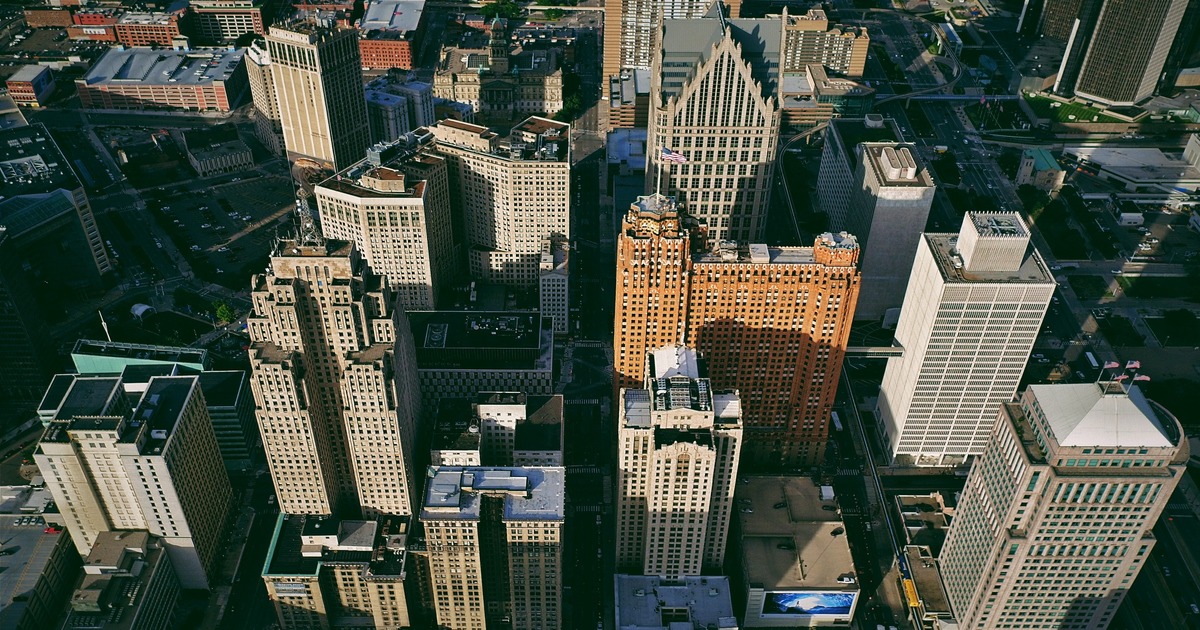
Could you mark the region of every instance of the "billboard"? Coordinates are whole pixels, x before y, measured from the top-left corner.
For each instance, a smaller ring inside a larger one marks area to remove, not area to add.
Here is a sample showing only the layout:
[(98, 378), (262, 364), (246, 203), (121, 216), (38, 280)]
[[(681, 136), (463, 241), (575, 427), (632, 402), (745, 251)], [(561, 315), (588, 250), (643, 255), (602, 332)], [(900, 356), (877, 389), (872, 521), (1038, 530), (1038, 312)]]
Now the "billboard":
[(761, 616), (850, 616), (853, 612), (858, 592), (817, 591), (789, 592), (765, 591)]

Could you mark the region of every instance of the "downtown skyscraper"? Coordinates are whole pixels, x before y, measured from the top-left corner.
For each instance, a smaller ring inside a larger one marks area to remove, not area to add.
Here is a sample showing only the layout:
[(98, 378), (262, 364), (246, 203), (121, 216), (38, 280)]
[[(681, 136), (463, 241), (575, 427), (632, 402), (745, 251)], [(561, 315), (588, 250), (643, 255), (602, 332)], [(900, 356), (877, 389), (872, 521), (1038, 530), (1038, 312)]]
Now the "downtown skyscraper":
[(695, 247), (704, 241), (693, 236), (704, 228), (672, 197), (655, 195), (640, 197), (627, 211), (619, 237), (614, 332), (614, 384), (618, 397), (621, 388), (642, 388), (646, 353), (682, 343), (697, 350), (707, 362), (714, 387), (738, 390), (744, 415), (746, 460), (762, 466), (811, 465), (823, 456), (829, 420), (859, 288), (858, 245), (848, 234), (821, 234), (811, 247), (783, 247), (725, 242), (713, 251)]
[(1188, 454), (1187, 440), (1177, 420), (1161, 406), (1147, 399), (1128, 375), (1115, 376), (1095, 383), (1031, 385), (1017, 402), (1004, 402), (988, 435), (988, 442), (972, 468), (957, 506), (957, 515), (938, 559), (947, 594), (962, 628), (1053, 628), (1067, 630), (1106, 629), (1157, 543), (1151, 532), (1177, 484), (1186, 473)]
[(302, 14), (287, 23), (270, 27), (266, 40), (271, 76), (278, 105), (278, 114), (289, 160), (308, 159), (325, 168), (341, 170), (360, 160), (370, 143), (369, 128), (359, 49), (358, 29), (338, 28), (332, 16)]
[(253, 311), (249, 316), (251, 380), (263, 442), (282, 511), (289, 514), (327, 515), (358, 510), (369, 517), (385, 514), (405, 516), (414, 514), (413, 446), (420, 405), (413, 344), (403, 312), (395, 310), (395, 301), (386, 280), (372, 273), (351, 243), (322, 239), (310, 230), (305, 236), (279, 242), (266, 273), (253, 277)]
[(962, 464), (967, 457), (981, 454), (989, 442), (993, 417), (997, 406), (1013, 398), (1056, 285), (1045, 261), (1030, 243), (1030, 231), (1016, 213), (966, 213), (959, 233), (925, 233), (919, 245), (894, 338), (904, 349), (903, 357), (889, 358), (876, 408), (895, 462), (902, 465), (945, 466)]
[(652, 64), (645, 191), (676, 196), (688, 207), (690, 213), (707, 225), (706, 239), (711, 245), (723, 240), (757, 241), (763, 238), (773, 176), (781, 114), (777, 94), (783, 21), (777, 17), (760, 19), (726, 19), (719, 1), (703, 17), (663, 20)]
[(618, 411), (617, 571), (673, 578), (722, 571), (743, 431), (738, 392), (714, 390), (703, 363), (694, 350), (679, 345), (652, 350), (646, 357), (646, 387), (622, 390)]

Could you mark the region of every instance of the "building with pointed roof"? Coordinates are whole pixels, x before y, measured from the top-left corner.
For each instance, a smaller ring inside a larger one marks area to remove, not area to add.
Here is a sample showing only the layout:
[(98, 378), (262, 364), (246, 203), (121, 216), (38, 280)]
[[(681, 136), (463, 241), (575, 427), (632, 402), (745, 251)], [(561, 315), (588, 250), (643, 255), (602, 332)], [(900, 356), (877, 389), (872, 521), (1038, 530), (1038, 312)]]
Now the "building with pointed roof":
[[(646, 191), (677, 196), (695, 217), (708, 224), (708, 243), (713, 245), (722, 240), (758, 241), (763, 236), (769, 203), (781, 111), (776, 93), (780, 82), (780, 52), (783, 22), (777, 17), (758, 19), (726, 19), (720, 3), (714, 3), (703, 17), (663, 20), (652, 65), (647, 154)], [(660, 156), (665, 148), (681, 156), (667, 162)]]
[(1151, 531), (1185, 471), (1190, 452), (1182, 427), (1169, 411), (1150, 400), (1127, 378), (1093, 383), (1030, 385), (1017, 402), (1003, 403), (985, 448), (969, 474), (957, 510), (957, 516), (938, 560), (952, 609), (963, 628), (1039, 627), (1078, 630), (1107, 627), (1157, 542)]

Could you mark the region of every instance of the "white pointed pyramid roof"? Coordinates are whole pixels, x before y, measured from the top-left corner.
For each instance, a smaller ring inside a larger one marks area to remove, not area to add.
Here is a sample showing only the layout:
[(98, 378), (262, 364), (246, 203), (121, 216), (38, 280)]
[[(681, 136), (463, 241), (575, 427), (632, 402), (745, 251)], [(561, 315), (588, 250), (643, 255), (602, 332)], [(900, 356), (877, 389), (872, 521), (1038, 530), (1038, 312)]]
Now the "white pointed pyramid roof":
[(1174, 445), (1164, 429), (1157, 413), (1138, 387), (1129, 387), (1127, 394), (1118, 384), (1100, 383), (1029, 385), (1059, 445), (1070, 447), (1170, 447)]

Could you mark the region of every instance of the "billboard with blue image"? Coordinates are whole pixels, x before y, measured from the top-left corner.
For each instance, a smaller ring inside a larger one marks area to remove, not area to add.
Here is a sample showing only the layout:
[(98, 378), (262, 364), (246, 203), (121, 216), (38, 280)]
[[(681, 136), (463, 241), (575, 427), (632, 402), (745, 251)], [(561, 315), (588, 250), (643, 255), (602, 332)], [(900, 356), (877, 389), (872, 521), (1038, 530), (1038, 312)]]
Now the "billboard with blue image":
[(765, 616), (849, 616), (853, 613), (858, 592), (805, 591), (801, 592), (789, 592), (765, 591), (763, 608), (761, 614)]

